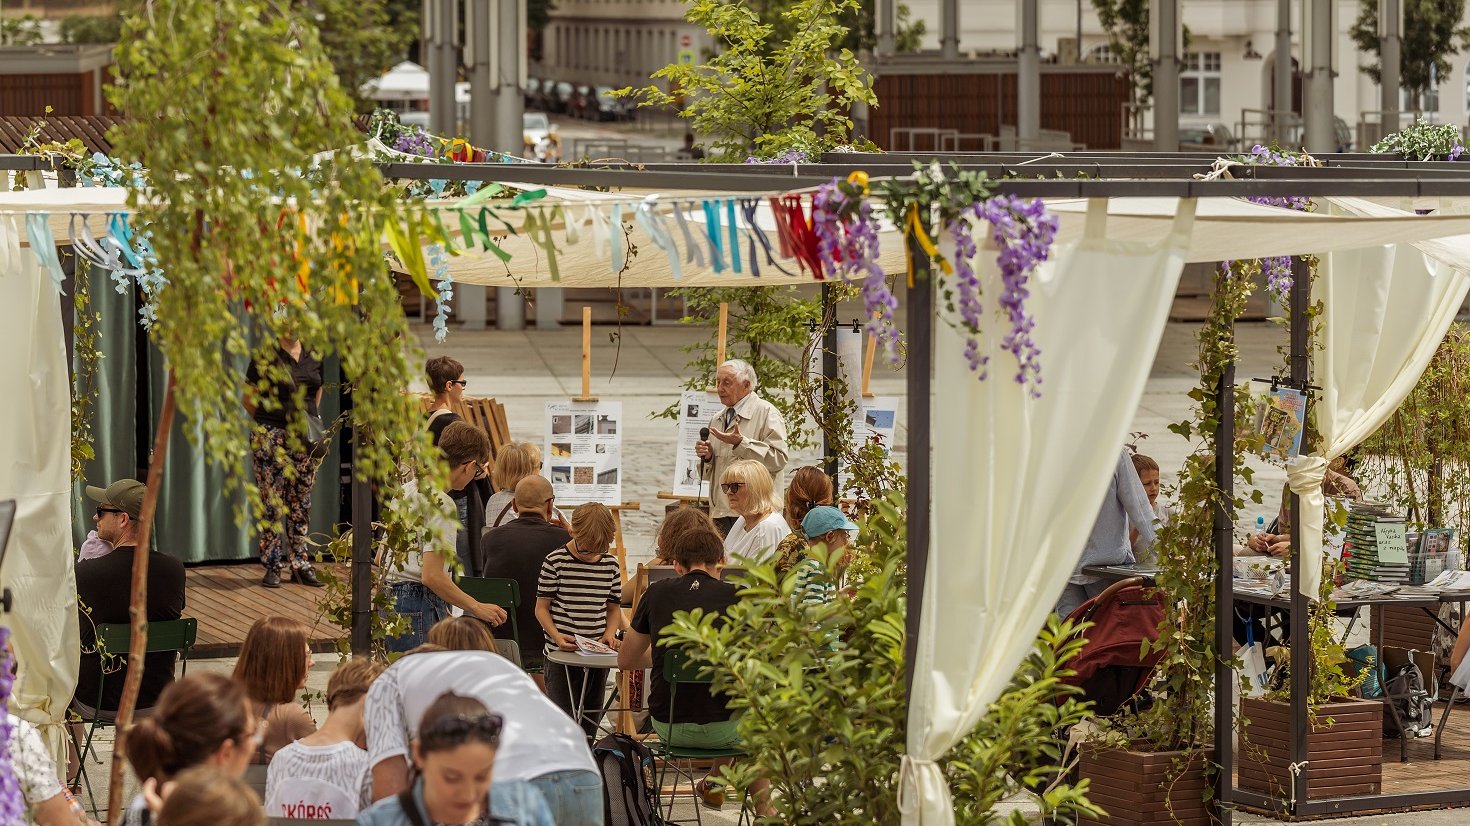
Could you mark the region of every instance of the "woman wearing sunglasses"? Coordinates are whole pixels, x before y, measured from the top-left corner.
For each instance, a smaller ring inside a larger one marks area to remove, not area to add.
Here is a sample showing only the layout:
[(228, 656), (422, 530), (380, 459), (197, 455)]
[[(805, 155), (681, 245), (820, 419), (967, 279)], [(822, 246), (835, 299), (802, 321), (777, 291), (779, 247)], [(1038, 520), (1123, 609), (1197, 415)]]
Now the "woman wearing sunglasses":
[(441, 695), (425, 710), (411, 750), (418, 777), (409, 789), (383, 800), (358, 816), (357, 826), (487, 826), (512, 823), (521, 826), (556, 826), (544, 798), (535, 787), (522, 781), (503, 781), (492, 785), (493, 768), (504, 718), (488, 711), (479, 700), (450, 692)]
[(776, 547), (792, 532), (781, 512), (781, 504), (775, 493), (772, 477), (764, 465), (757, 461), (747, 459), (733, 462), (724, 470), (720, 486), (731, 508), (738, 516), (725, 540), (726, 554), (734, 561), (738, 556), (760, 561), (771, 555)]

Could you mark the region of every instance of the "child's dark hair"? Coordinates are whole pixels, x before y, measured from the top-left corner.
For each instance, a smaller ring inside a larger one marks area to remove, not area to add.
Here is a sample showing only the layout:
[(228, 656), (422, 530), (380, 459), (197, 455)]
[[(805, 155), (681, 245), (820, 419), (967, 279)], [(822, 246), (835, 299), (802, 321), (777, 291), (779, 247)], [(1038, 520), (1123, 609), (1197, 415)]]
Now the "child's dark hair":
[(445, 393), (447, 383), (460, 379), (464, 372), (463, 364), (449, 356), (439, 356), (429, 360), (426, 365), (426, 377), (431, 392), (437, 395)]
[(724, 558), (724, 544), (718, 535), (710, 531), (693, 531), (678, 538), (673, 550), (673, 560), (688, 569), (699, 565), (712, 565), (720, 563)]
[(1138, 453), (1133, 453), (1131, 459), (1136, 472), (1151, 471), (1159, 472), (1160, 468), (1156, 460), (1146, 455)]
[(421, 718), (418, 735), (419, 752), (425, 754), (453, 749), (468, 742), (481, 742), (494, 749), (498, 747), (503, 718), (497, 714), (491, 713), (483, 703), (472, 697), (446, 692), (429, 705)]

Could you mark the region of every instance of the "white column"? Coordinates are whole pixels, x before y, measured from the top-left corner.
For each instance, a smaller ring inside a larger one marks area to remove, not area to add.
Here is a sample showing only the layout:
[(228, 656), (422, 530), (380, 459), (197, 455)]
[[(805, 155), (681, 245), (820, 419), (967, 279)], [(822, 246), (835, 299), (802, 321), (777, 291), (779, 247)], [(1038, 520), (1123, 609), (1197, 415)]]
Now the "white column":
[(1336, 0), (1303, 0), (1303, 60), (1310, 68), (1304, 91), (1304, 121), (1306, 150), (1313, 153), (1329, 153), (1336, 149), (1334, 114), (1334, 43), (1336, 36), (1334, 24)]
[(1179, 92), (1179, 78), (1180, 68), (1178, 51), (1180, 22), (1178, 0), (1150, 0), (1150, 52), (1153, 56), (1153, 111), (1154, 149), (1164, 152), (1177, 152), (1179, 147), (1178, 128), (1180, 107)]
[(1022, 0), (1019, 7), (1020, 20), (1018, 27), (1020, 38), (1018, 53), (1017, 96), (1017, 133), (1018, 149), (1025, 150), (1034, 148), (1040, 137), (1040, 99), (1039, 0)]

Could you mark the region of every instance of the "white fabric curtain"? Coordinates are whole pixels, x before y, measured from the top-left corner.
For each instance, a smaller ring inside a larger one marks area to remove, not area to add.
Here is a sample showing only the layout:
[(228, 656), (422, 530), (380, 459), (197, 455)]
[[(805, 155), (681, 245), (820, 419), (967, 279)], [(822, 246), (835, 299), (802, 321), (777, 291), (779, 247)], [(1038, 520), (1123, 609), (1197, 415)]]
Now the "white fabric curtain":
[[(962, 337), (942, 321), (936, 323), (934, 388), (944, 388), (943, 403), (935, 405), (931, 426), (935, 436), (931, 537), (900, 793), (905, 824), (953, 824), (951, 794), (936, 761), (972, 729), (1009, 682), (1079, 558), (1146, 384), (1180, 275), (1192, 225), (1194, 201), (1180, 202), (1173, 233), (1158, 245), (1107, 242), (1106, 204), (1098, 201), (1081, 242), (1062, 247), (1033, 277), (1027, 307), (1034, 315), (1044, 383), (1038, 400), (1013, 380), (1014, 358), (999, 347), (1009, 324), (988, 313), (981, 350), (990, 356), (989, 379), (978, 382), (964, 358)], [(981, 249), (974, 264), (991, 311), (1001, 288), (994, 251)]]
[(0, 237), (0, 346), (8, 357), (0, 360), (0, 387), (6, 388), (7, 400), (0, 413), (0, 499), (17, 499), (18, 511), (0, 574), (0, 584), (12, 591), (13, 610), (0, 621), (11, 628), (20, 666), (11, 708), (20, 716), (39, 726), (61, 767), (65, 768), (64, 717), (78, 677), (79, 641), (70, 511), (70, 383), (58, 295), (48, 274), (38, 269), (35, 257), (11, 238)]
[[(1470, 235), (1432, 241), (1335, 252), (1323, 257), (1311, 297), (1323, 304), (1320, 345), (1316, 358), (1314, 382), (1322, 388), (1313, 405), (1323, 448), (1316, 454), (1299, 456), (1288, 465), (1288, 485), (1301, 499), (1301, 548), (1320, 551), (1324, 505), (1322, 483), (1328, 463), (1368, 438), (1394, 413), (1423, 373), (1470, 289), (1470, 278), (1461, 267), (1470, 266)], [(1333, 201), (1335, 207), (1358, 215), (1403, 216), (1405, 212), (1355, 199)], [(1321, 580), (1320, 557), (1317, 564), (1303, 564), (1297, 587), (1315, 600)]]

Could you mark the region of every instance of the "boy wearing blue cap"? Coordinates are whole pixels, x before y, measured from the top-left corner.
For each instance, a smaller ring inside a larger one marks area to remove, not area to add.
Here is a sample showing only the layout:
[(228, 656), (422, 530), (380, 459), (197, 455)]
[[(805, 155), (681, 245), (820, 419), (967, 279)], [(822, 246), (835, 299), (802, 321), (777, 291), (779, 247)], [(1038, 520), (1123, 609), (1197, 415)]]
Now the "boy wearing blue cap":
[[(831, 553), (844, 552), (838, 570), (844, 570), (852, 557), (850, 547), (858, 527), (839, 508), (829, 505), (821, 505), (811, 509), (802, 521), (802, 530), (810, 546), (824, 544)], [(819, 560), (808, 557), (796, 567), (797, 585), (794, 592), (804, 603), (822, 603), (830, 600), (840, 585), (827, 578), (825, 568)]]

